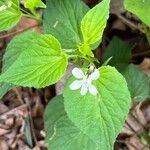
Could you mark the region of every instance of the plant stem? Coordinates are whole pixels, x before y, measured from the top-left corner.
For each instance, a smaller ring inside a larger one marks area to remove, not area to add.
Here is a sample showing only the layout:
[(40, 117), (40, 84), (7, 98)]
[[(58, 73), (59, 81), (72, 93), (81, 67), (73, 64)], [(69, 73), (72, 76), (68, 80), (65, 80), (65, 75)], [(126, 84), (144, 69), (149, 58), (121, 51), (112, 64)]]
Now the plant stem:
[(120, 20), (131, 28), (131, 29), (141, 31), (139, 32), (144, 33), (143, 29), (141, 28), (143, 27), (140, 27), (129, 20), (124, 17), (124, 16), (120, 14), (116, 14)]
[(41, 21), (41, 19), (38, 15), (34, 14), (35, 15), (30, 14), (29, 12), (25, 10), (20, 7), (18, 7), (18, 6), (13, 3), (14, 6), (18, 9), (19, 8), (21, 12), (22, 11), (23, 12), (23, 16), (26, 16), (34, 19), (37, 20)]
[(67, 57), (68, 59), (80, 57), (79, 55), (67, 55)]
[(76, 49), (62, 49), (68, 54), (72, 53), (76, 51)]
[(14, 36), (15, 35), (26, 31), (30, 29), (41, 25), (39, 24), (35, 24), (31, 26), (23, 29), (12, 32), (9, 33), (4, 35), (0, 36), (0, 39), (2, 39), (6, 38), (10, 36)]
[(24, 16), (37, 20), (41, 22), (41, 17), (39, 16), (37, 16), (39, 15), (35, 13), (33, 14), (32, 14), (25, 10), (21, 8), (18, 8), (22, 11), (23, 15)]

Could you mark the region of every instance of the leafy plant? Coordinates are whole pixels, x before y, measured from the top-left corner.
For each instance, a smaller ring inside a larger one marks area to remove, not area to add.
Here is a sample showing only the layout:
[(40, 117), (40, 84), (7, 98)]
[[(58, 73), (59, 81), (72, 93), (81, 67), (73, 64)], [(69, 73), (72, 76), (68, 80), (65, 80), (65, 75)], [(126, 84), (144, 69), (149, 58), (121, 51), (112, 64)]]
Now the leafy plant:
[(128, 87), (132, 98), (137, 100), (138, 101), (143, 101), (147, 98), (149, 97), (149, 81), (147, 76), (135, 65), (131, 63), (130, 64), (131, 56), (131, 50), (132, 50), (127, 43), (123, 42), (123, 41), (116, 37), (114, 37), (106, 49), (104, 54), (103, 56), (102, 63), (103, 63), (111, 57), (112, 57), (108, 64), (117, 68), (118, 71), (125, 77), (128, 84)]
[[(6, 87), (17, 86), (41, 88), (54, 84), (61, 79), (65, 72), (69, 62), (73, 62), (78, 66), (72, 70), (72, 74), (65, 85), (63, 95), (55, 97), (47, 106), (44, 117), (46, 136), (46, 141), (48, 144), (49, 149), (58, 150), (76, 149), (97, 150), (112, 150), (114, 142), (122, 127), (129, 111), (131, 99), (125, 78), (113, 67), (108, 65), (99, 67), (101, 65), (96, 65), (98, 61), (94, 56), (93, 50), (96, 48), (101, 41), (104, 30), (106, 26), (109, 15), (109, 6), (110, 0), (104, 0), (91, 9), (79, 0), (48, 0), (45, 11), (44, 10), (43, 28), (45, 33), (26, 32), (15, 37), (12, 40), (7, 47), (3, 59), (2, 73), (0, 77), (1, 85), (5, 85)], [(28, 0), (23, 5), (30, 10), (26, 12), (17, 5), (18, 14), (28, 16), (41, 21), (41, 17), (36, 11), (36, 7), (45, 8), (45, 6), (41, 0), (37, 1), (37, 0), (32, 1)], [(19, 21), (20, 17), (17, 17), (16, 22), (8, 26), (6, 23), (1, 26), (1, 31), (12, 27)], [(0, 7), (3, 14), (4, 13), (11, 8), (1, 9), (6, 6), (5, 1), (1, 1)], [(13, 8), (14, 3), (18, 4), (18, 0), (15, 0), (11, 3)], [(0, 13), (0, 21), (2, 20), (2, 16)], [(4, 23), (8, 21), (3, 18)], [(7, 15), (12, 13), (9, 10)], [(7, 19), (9, 17), (5, 15)], [(129, 59), (127, 58), (125, 62)]]

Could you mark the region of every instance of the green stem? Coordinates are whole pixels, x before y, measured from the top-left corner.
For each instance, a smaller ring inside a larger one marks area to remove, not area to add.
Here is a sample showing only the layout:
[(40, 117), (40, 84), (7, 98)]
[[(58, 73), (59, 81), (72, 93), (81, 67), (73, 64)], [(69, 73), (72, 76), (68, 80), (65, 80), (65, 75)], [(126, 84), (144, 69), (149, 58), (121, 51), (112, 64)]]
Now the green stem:
[(37, 15), (35, 14), (33, 15), (29, 13), (29, 12), (25, 10), (20, 7), (17, 6), (17, 5), (13, 3), (13, 4), (16, 8), (17, 10), (19, 8), (21, 12), (22, 11), (23, 12), (23, 16), (29, 17), (39, 21), (41, 22), (41, 18)]
[(23, 16), (24, 16), (37, 20), (41, 22), (41, 17), (39, 17), (36, 13), (32, 14), (25, 10), (21, 8), (18, 8), (23, 12)]
[(65, 52), (69, 54), (72, 53), (76, 52), (76, 49), (63, 49)]
[(93, 62), (88, 58), (83, 56), (82, 58), (84, 58), (87, 62), (91, 64)]
[(69, 59), (73, 58), (77, 58), (81, 56), (78, 55), (67, 55), (68, 60)]
[(143, 25), (143, 26), (146, 37), (149, 44), (150, 46), (150, 31), (149, 31), (147, 26), (144, 24)]
[[(82, 56), (81, 56), (77, 54), (69, 54), (71, 55), (67, 55), (67, 57), (68, 59), (77, 58), (82, 58), (89, 64), (93, 63), (92, 62), (89, 58)], [(79, 63), (80, 65), (80, 62), (76, 62)], [(76, 60), (77, 60), (78, 59), (76, 59)]]

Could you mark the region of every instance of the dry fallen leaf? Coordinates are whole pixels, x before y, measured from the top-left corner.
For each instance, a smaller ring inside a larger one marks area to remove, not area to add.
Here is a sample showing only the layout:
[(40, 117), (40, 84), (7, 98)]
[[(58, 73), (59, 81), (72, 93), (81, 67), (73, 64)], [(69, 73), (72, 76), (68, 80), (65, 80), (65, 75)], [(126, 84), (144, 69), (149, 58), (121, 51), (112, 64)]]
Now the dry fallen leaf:
[(8, 111), (10, 109), (5, 105), (2, 103), (4, 102), (0, 102), (0, 114), (2, 114)]
[(0, 150), (9, 150), (8, 143), (4, 140), (0, 139)]
[(10, 132), (10, 130), (8, 130), (0, 128), (0, 136), (4, 136), (6, 134)]
[(150, 76), (150, 58), (144, 58), (144, 59), (140, 65), (139, 64), (140, 69), (144, 71), (148, 76), (149, 78)]

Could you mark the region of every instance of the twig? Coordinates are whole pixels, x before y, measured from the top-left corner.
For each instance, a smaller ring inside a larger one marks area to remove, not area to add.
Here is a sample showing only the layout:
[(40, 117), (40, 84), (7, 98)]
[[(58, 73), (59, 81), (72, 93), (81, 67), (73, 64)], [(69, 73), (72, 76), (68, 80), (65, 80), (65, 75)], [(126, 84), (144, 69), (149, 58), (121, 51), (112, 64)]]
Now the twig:
[(22, 99), (20, 94), (17, 88), (15, 88), (12, 90), (16, 93), (17, 97), (21, 104), (25, 104), (24, 103), (23, 99)]
[(147, 131), (146, 127), (138, 120), (132, 112), (130, 112), (131, 117), (134, 118), (135, 121), (146, 131)]
[(134, 150), (137, 150), (139, 148), (135, 146), (137, 145), (132, 144), (134, 143), (127, 142), (127, 144), (128, 144), (134, 148), (136, 149)]
[(134, 29), (138, 30), (142, 33), (144, 33), (144, 30), (141, 28), (137, 26), (129, 20), (125, 18), (125, 17), (120, 14), (118, 15), (117, 15), (119, 19), (123, 21), (125, 24)]
[(44, 140), (40, 140), (42, 141), (38, 141), (38, 146), (40, 147), (47, 148), (48, 146), (45, 142)]
[(11, 114), (16, 111), (27, 107), (27, 104), (23, 104), (23, 105), (17, 107), (11, 110), (4, 113), (0, 115), (0, 118), (4, 116), (4, 115), (8, 115)]
[(128, 122), (127, 120), (126, 122), (127, 126), (131, 129), (134, 134), (135, 132), (135, 134), (139, 139), (140, 137), (138, 134), (132, 127)]
[(133, 144), (128, 141), (124, 140), (126, 141), (120, 140), (116, 140), (117, 144), (118, 143), (126, 144), (127, 146), (127, 144), (137, 149), (137, 147)]
[(125, 144), (125, 140), (116, 140), (117, 143), (121, 143)]
[(150, 50), (148, 50), (138, 53), (132, 54), (133, 57), (143, 56), (147, 54), (150, 54)]
[(150, 150), (150, 145), (146, 145), (141, 149), (144, 150), (145, 148), (149, 148)]
[(2, 35), (1, 34), (0, 39), (3, 39), (11, 36), (15, 36), (15, 35), (26, 31), (35, 27), (37, 27), (41, 25), (42, 24), (35, 24), (31, 26), (26, 28), (22, 29), (12, 32), (8, 33), (9, 34)]

